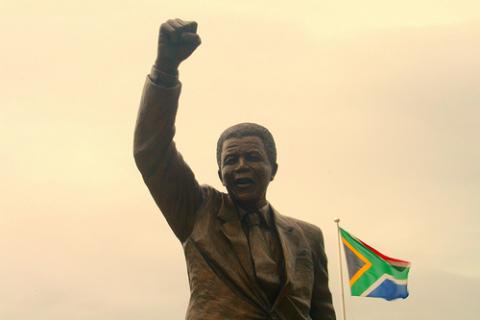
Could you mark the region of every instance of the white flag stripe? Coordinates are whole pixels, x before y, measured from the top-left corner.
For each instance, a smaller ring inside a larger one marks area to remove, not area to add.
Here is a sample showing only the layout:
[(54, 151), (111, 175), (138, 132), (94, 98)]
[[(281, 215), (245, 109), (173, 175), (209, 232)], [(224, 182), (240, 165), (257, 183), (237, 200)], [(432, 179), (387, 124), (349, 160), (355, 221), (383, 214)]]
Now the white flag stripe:
[(407, 284), (407, 280), (401, 280), (397, 279), (392, 276), (388, 274), (384, 274), (368, 288), (360, 295), (364, 297), (366, 297), (367, 296), (379, 286), (383, 283), (383, 281), (387, 279), (399, 285), (405, 285)]

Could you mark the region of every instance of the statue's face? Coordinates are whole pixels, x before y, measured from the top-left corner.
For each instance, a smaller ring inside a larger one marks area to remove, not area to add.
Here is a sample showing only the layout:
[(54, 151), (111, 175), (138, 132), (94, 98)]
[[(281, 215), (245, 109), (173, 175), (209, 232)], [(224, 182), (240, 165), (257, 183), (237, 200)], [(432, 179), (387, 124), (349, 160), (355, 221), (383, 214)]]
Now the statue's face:
[(247, 136), (239, 138), (231, 138), (224, 141), (222, 148), (219, 176), (223, 184), (234, 201), (243, 208), (260, 208), (266, 204), (266, 193), (268, 185), (273, 179), (276, 171), (273, 167), (269, 160), (262, 140), (256, 136)]

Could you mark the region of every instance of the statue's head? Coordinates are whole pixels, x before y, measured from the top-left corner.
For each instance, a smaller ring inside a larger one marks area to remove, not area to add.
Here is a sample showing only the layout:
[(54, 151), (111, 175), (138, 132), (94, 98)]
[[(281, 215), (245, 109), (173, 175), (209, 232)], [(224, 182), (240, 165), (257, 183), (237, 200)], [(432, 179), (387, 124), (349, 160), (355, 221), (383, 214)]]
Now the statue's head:
[(266, 192), (269, 184), (273, 179), (277, 171), (278, 166), (276, 160), (276, 148), (274, 140), (269, 130), (260, 125), (252, 123), (241, 123), (226, 129), (221, 135), (217, 143), (217, 161), (219, 168), (218, 172), (220, 179), (234, 201), (241, 206), (246, 207), (258, 208), (266, 204)]

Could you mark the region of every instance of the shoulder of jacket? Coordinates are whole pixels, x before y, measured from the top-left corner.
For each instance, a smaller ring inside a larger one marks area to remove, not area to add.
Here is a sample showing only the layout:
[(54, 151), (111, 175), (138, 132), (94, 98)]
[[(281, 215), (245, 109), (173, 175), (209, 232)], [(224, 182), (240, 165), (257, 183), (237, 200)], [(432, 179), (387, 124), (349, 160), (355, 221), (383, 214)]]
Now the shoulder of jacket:
[(201, 215), (202, 212), (207, 213), (214, 213), (218, 211), (222, 205), (223, 202), (229, 199), (228, 195), (207, 184), (203, 184), (200, 186), (202, 194), (202, 204), (199, 208), (197, 213)]
[(323, 233), (319, 227), (315, 225), (302, 220), (297, 219), (289, 216), (282, 215), (282, 216), (285, 220), (289, 221), (289, 223), (297, 225), (306, 235), (323, 237)]
[(200, 185), (202, 196), (202, 202), (203, 202), (202, 206), (206, 205), (207, 204), (211, 206), (212, 202), (220, 201), (222, 197), (222, 193), (213, 187), (207, 184), (204, 184)]
[(317, 226), (299, 219), (288, 216), (281, 214), (277, 211), (277, 215), (279, 216), (290, 225), (295, 226), (305, 235), (308, 240), (314, 240), (321, 241), (323, 244), (323, 234), (320, 228)]
[(315, 248), (319, 247), (323, 248), (324, 244), (324, 239), (322, 230), (317, 226), (308, 222), (294, 218), (283, 216), (292, 223), (297, 225), (301, 230), (303, 234), (309, 243), (311, 247)]

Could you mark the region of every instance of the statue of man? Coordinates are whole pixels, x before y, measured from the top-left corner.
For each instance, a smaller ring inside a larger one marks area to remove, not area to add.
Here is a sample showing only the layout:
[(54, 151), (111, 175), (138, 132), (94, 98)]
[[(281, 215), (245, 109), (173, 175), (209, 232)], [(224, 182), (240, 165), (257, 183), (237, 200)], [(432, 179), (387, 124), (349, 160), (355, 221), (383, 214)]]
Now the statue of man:
[(182, 61), (189, 57), (201, 43), (197, 30), (197, 23), (174, 19), (163, 23), (160, 28), (157, 58), (150, 74), (146, 80), (135, 131), (134, 152), (136, 163), (147, 186), (169, 225), (183, 246), (186, 260), (191, 294), (186, 319), (212, 320), (234, 319), (333, 320), (335, 316), (328, 284), (327, 262), (322, 233), (318, 227), (280, 214), (266, 199), (268, 185), (274, 179), (277, 169), (275, 141), (269, 131), (258, 124), (248, 123), (237, 124), (225, 130), (219, 138), (217, 146), (218, 175), (228, 193), (221, 192), (208, 185), (199, 185), (191, 170), (177, 150), (174, 142), (175, 122), (181, 85), (178, 79), (177, 69)]

